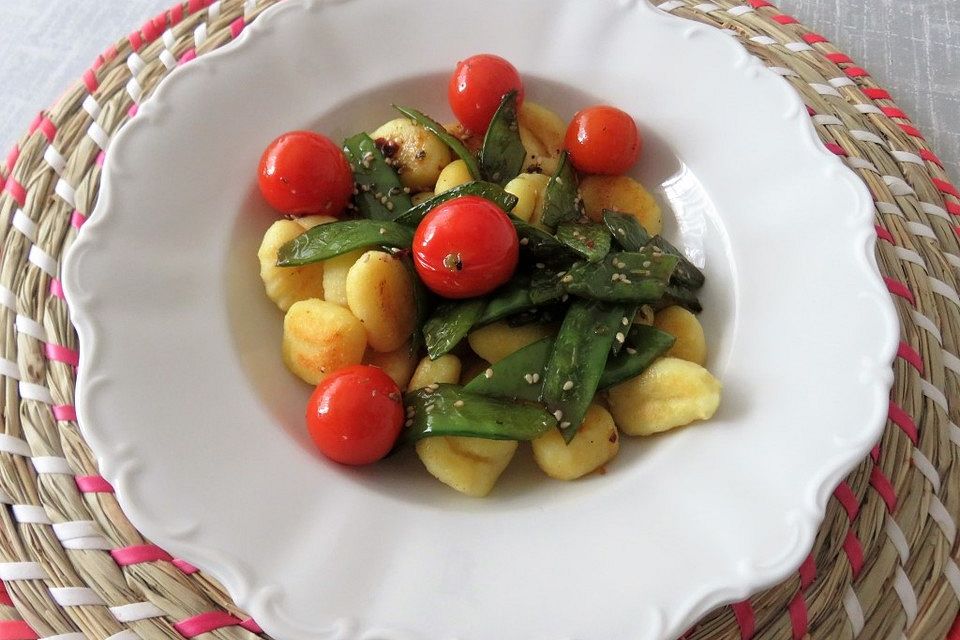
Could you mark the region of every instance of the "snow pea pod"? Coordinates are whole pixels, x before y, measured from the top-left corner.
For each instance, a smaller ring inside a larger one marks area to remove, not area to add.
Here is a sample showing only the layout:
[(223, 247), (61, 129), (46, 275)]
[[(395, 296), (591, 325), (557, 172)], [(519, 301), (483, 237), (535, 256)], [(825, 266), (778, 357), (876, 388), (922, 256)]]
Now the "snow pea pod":
[(513, 90), (504, 95), (500, 105), (493, 117), (485, 135), (480, 154), (480, 168), (484, 177), (497, 184), (504, 185), (521, 173), (526, 156), (526, 151), (520, 137), (517, 110), (517, 91)]
[(416, 109), (397, 105), (393, 105), (396, 110), (436, 136), (443, 142), (449, 146), (460, 159), (464, 161), (470, 173), (476, 180), (480, 180), (482, 176), (477, 160), (461, 141), (446, 130), (444, 126)]
[(278, 252), (277, 266), (286, 267), (300, 266), (332, 258), (356, 249), (371, 247), (408, 248), (412, 245), (413, 231), (394, 222), (383, 220), (358, 219), (335, 222), (315, 226), (283, 245)]
[(387, 162), (373, 139), (364, 132), (347, 139), (344, 143), (343, 148), (352, 168), (357, 191), (354, 201), (357, 209), (363, 217), (375, 220), (392, 220), (398, 215), (408, 210), (412, 205), (410, 196), (404, 189), (395, 170)]

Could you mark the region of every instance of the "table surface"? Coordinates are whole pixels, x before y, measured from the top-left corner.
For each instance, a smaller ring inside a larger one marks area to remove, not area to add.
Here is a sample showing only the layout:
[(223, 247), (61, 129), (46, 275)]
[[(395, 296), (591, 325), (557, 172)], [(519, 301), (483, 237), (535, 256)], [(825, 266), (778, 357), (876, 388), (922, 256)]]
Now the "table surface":
[[(779, 0), (779, 7), (828, 37), (875, 77), (913, 118), (945, 163), (954, 180), (960, 179), (960, 0)], [(87, 68), (97, 54), (116, 39), (173, 4), (173, 0), (1, 0), (0, 5), (0, 117), (0, 149), (7, 150), (41, 108), (49, 104)]]

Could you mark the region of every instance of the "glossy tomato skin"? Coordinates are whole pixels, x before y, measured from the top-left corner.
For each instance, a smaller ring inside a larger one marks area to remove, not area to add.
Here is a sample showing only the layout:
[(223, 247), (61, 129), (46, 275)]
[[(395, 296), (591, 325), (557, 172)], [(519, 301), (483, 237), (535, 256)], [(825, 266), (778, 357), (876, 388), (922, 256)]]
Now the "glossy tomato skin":
[(578, 112), (572, 120), (566, 133), (564, 145), (576, 169), (589, 174), (620, 175), (626, 173), (636, 162), (642, 149), (642, 140), (633, 118), (622, 110), (609, 106), (594, 106)]
[(263, 196), (272, 207), (281, 213), (295, 215), (318, 214), (340, 216), (344, 211), (352, 194), (354, 183), (351, 167), (339, 146), (323, 135), (308, 131), (291, 131), (276, 138), (265, 150), (260, 160), (258, 174), (258, 185)]
[(412, 248), (414, 261), (418, 275), (428, 288), (442, 297), (456, 299), (479, 296), (489, 292), (507, 282), (515, 270), (519, 257), (519, 242), (515, 229), (508, 216), (493, 202), (477, 196), (464, 196), (446, 202), (431, 210), (416, 229)]
[(448, 86), (448, 99), (452, 110), (457, 118), (468, 130), (481, 135), (485, 133), (504, 95), (512, 90), (518, 90), (518, 106), (522, 103), (524, 95), (523, 83), (517, 70), (510, 62), (501, 57), (490, 54), (479, 54), (459, 62)]
[(395, 382), (380, 368), (369, 365), (353, 365), (334, 372), (318, 384), (307, 404), (306, 421), (311, 438), (324, 455), (339, 463), (349, 465), (366, 465), (381, 459), (391, 450), (403, 426), (404, 410), (401, 391)]

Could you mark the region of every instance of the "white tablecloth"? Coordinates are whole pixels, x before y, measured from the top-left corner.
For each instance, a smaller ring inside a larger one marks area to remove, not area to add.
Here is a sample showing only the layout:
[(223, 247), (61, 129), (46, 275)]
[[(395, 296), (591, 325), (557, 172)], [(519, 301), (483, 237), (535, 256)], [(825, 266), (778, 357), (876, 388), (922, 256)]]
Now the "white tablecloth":
[[(836, 43), (892, 92), (899, 105), (909, 112), (948, 166), (954, 179), (960, 179), (960, 0), (780, 0), (779, 6)], [(109, 44), (172, 4), (174, 0), (0, 0), (0, 155), (5, 153), (40, 108), (48, 105), (88, 67), (97, 54)]]

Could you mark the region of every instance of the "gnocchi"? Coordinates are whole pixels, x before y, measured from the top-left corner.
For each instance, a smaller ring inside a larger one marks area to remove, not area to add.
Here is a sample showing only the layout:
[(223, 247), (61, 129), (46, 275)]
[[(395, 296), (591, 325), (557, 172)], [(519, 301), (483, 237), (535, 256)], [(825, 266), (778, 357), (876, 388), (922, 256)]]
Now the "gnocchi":
[(616, 425), (627, 435), (651, 435), (712, 417), (720, 403), (721, 383), (700, 365), (676, 358), (668, 357), (659, 359), (640, 375), (611, 388), (608, 394), (608, 402)]
[(416, 452), (429, 473), (445, 484), (458, 491), (472, 497), (484, 497), (490, 493), (497, 481), (512, 459), (518, 447), (517, 441), (491, 440), (475, 438), (443, 436), (422, 439), (416, 443)]
[(380, 251), (367, 251), (348, 270), (345, 284), (348, 307), (366, 328), (368, 345), (373, 349), (382, 352), (389, 352), (398, 349), (411, 335), (415, 327), (416, 315), (411, 277), (407, 269), (399, 259)]
[(346, 294), (346, 281), (349, 270), (363, 254), (363, 250), (355, 250), (327, 260), (323, 262), (323, 286), (324, 296), (326, 300), (344, 307), (348, 305)]
[(383, 154), (388, 157), (396, 168), (402, 184), (413, 191), (426, 191), (433, 188), (443, 168), (452, 162), (452, 154), (448, 146), (435, 135), (407, 118), (402, 117), (390, 121), (382, 125), (371, 134), (372, 139), (384, 141), (393, 152)]
[(434, 191), (437, 194), (447, 191), (457, 186), (471, 182), (473, 178), (466, 164), (463, 160), (456, 160), (445, 166), (437, 179)]
[(706, 361), (706, 342), (703, 329), (697, 317), (685, 308), (678, 306), (670, 306), (656, 313), (654, 317), (653, 326), (676, 337), (676, 342), (664, 355), (668, 357), (680, 358), (703, 366)]
[(512, 327), (505, 321), (499, 321), (471, 332), (468, 336), (468, 341), (472, 350), (483, 359), (491, 363), (495, 363), (524, 347), (538, 341), (555, 333), (555, 326), (534, 323), (516, 327)]
[(461, 372), (461, 361), (457, 356), (447, 353), (432, 361), (429, 357), (422, 358), (409, 381), (408, 389), (412, 391), (436, 383), (445, 383), (454, 384), (458, 382)]
[(601, 221), (604, 208), (633, 214), (650, 235), (660, 234), (662, 227), (662, 213), (660, 207), (652, 195), (638, 181), (626, 176), (608, 176), (592, 175), (583, 179), (580, 184), (580, 191), (588, 218), (596, 222)]
[(406, 388), (417, 364), (415, 352), (409, 340), (396, 350), (389, 352), (381, 352), (368, 348), (364, 358), (364, 363), (379, 367), (384, 370), (400, 389)]
[(268, 229), (258, 251), (258, 257), (260, 264), (260, 274), (267, 295), (282, 311), (286, 311), (295, 302), (312, 298), (324, 298), (323, 280), (324, 276), (323, 264), (319, 263), (292, 268), (276, 266), (278, 251), (283, 245), (304, 232), (304, 227), (292, 220), (278, 220)]
[(513, 179), (505, 185), (504, 190), (517, 197), (518, 201), (512, 212), (517, 217), (532, 224), (540, 225), (544, 206), (544, 196), (549, 177), (543, 174), (529, 173), (523, 173)]
[(518, 116), (520, 128), (520, 136), (527, 153), (525, 167), (538, 167), (544, 174), (551, 175), (556, 172), (563, 146), (563, 141), (567, 126), (565, 122), (551, 110), (538, 104), (525, 99), (520, 108)]
[(574, 480), (594, 471), (607, 463), (615, 457), (620, 447), (620, 439), (614, 420), (608, 411), (598, 404), (592, 404), (588, 409), (583, 422), (572, 441), (568, 445), (558, 429), (552, 429), (532, 442), (533, 455), (538, 466), (550, 477), (561, 480)]
[(294, 303), (286, 313), (283, 325), (282, 357), (289, 370), (309, 384), (316, 385), (330, 373), (347, 366), (361, 363), (367, 343), (366, 332), (362, 323), (348, 310), (335, 304), (317, 299), (309, 299)]

